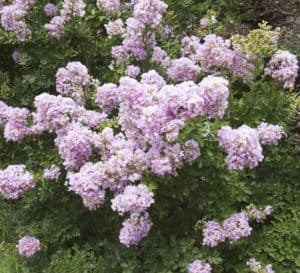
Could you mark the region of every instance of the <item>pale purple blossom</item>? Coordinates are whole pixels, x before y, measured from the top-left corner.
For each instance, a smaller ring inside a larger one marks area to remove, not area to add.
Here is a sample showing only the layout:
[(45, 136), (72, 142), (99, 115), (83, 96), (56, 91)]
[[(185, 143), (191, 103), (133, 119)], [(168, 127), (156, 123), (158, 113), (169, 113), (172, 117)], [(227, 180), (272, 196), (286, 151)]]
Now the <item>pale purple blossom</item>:
[(138, 245), (138, 244), (143, 238), (147, 236), (152, 226), (152, 223), (149, 217), (149, 213), (139, 214), (134, 213), (127, 219), (122, 223), (122, 228), (120, 232), (119, 238), (121, 243), (128, 247), (132, 245)]
[(270, 264), (269, 264), (264, 267), (263, 266), (260, 262), (256, 261), (256, 259), (255, 258), (251, 258), (246, 264), (248, 265), (251, 272), (258, 273), (274, 273), (276, 272), (272, 269), (272, 265)]
[(77, 103), (81, 105), (85, 103), (84, 95), (84, 91), (85, 87), (89, 84), (90, 78), (87, 68), (79, 62), (69, 62), (65, 68), (59, 68), (56, 74), (56, 88), (57, 92), (63, 95), (72, 97)]
[(97, 5), (106, 12), (109, 13), (114, 13), (120, 9), (120, 1), (118, 0), (97, 0)]
[(51, 132), (55, 132), (66, 128), (69, 123), (74, 120), (78, 117), (78, 105), (70, 98), (66, 98), (61, 96), (57, 96), (51, 95), (47, 93), (43, 93), (35, 97), (34, 104), (36, 108), (36, 112), (32, 113), (34, 126), (38, 128), (38, 134), (45, 130), (47, 130)]
[(283, 83), (283, 87), (287, 89), (291, 89), (294, 88), (296, 80), (298, 73), (299, 66), (298, 65), (298, 61), (296, 56), (287, 51), (279, 50), (274, 55), (271, 59), (267, 68), (265, 68), (265, 74), (270, 76), (274, 79), (282, 83)]
[(60, 174), (60, 168), (54, 164), (49, 168), (47, 168), (44, 170), (43, 177), (46, 180), (57, 180), (59, 178)]
[(234, 214), (225, 220), (224, 219), (223, 225), (226, 236), (230, 241), (236, 241), (249, 236), (251, 235), (252, 229), (249, 224), (249, 218), (246, 212), (242, 212)]
[(191, 273), (211, 273), (212, 269), (210, 264), (209, 263), (205, 263), (199, 260), (196, 260), (188, 266), (188, 272)]
[(46, 15), (46, 16), (51, 17), (55, 16), (58, 10), (56, 6), (51, 3), (47, 3), (44, 7), (44, 11)]
[(88, 110), (81, 108), (80, 107), (80, 111), (79, 111), (77, 120), (84, 125), (85, 125), (93, 129), (97, 130), (102, 122), (107, 121), (107, 114), (103, 112), (102, 113), (92, 110)]
[(228, 106), (229, 88), (228, 89), (229, 84), (228, 80), (222, 77), (218, 76), (208, 76), (203, 78), (199, 85), (201, 89), (204, 101), (204, 112), (211, 118), (223, 118), (223, 117)]
[(247, 212), (248, 217), (251, 219), (255, 220), (257, 222), (263, 222), (267, 217), (268, 216), (272, 214), (273, 210), (272, 206), (268, 205), (263, 209), (259, 209), (255, 207), (250, 208)]
[(35, 237), (23, 236), (19, 241), (17, 246), (19, 254), (22, 256), (27, 257), (27, 258), (32, 256), (37, 252), (41, 250), (41, 246), (40, 241), (36, 238)]
[(269, 124), (267, 123), (263, 122), (258, 126), (257, 130), (258, 130), (259, 137), (261, 144), (268, 145), (277, 145), (279, 140), (280, 140), (287, 135), (286, 134), (282, 126)]
[(133, 15), (134, 13), (134, 17), (141, 21), (143, 24), (147, 24), (148, 25), (152, 28), (156, 28), (160, 23), (162, 19), (162, 15), (167, 11), (168, 5), (162, 1), (158, 0), (139, 0), (135, 5)]
[(93, 133), (88, 127), (84, 126), (79, 123), (73, 123), (68, 126), (65, 131), (57, 136), (55, 140), (55, 144), (61, 157), (64, 161), (64, 166), (68, 169), (79, 169), (90, 157), (92, 155)]
[(198, 37), (194, 36), (187, 36), (183, 38), (181, 42), (182, 46), (182, 49), (181, 49), (183, 56), (187, 56), (188, 57), (192, 60), (196, 62), (199, 61), (199, 57), (198, 54), (201, 48), (200, 40)]
[(2, 170), (0, 170), (0, 192), (4, 197), (6, 199), (17, 199), (25, 193), (26, 191), (35, 187), (35, 185), (33, 177), (29, 172), (25, 170), (27, 166), (23, 165), (9, 165), (6, 169)]
[(72, 19), (70, 18), (77, 17), (83, 17), (85, 14), (85, 9), (86, 5), (84, 1), (82, 0), (64, 0), (62, 9), (60, 11), (61, 16), (63, 17), (65, 21), (68, 21)]
[(111, 206), (114, 211), (118, 211), (120, 214), (124, 214), (126, 212), (135, 213), (139, 213), (144, 212), (154, 203), (153, 194), (153, 193), (149, 191), (148, 187), (142, 184), (140, 184), (137, 186), (128, 185), (121, 194), (119, 194), (113, 199), (112, 200), (112, 204)]
[(225, 40), (221, 37), (214, 34), (209, 34), (204, 37), (204, 43), (197, 42), (194, 38), (194, 44), (195, 52), (193, 52), (188, 56), (194, 61), (200, 64), (203, 71), (208, 72), (213, 72), (217, 69), (224, 68), (228, 70), (236, 77), (240, 77), (245, 80), (251, 79), (253, 77), (252, 73), (252, 69), (254, 69), (254, 66), (244, 53), (236, 49), (231, 49), (231, 44), (230, 40)]
[(199, 66), (194, 64), (189, 58), (183, 57), (178, 59), (172, 60), (171, 66), (168, 68), (167, 73), (168, 77), (173, 80), (176, 81), (180, 82), (184, 81), (195, 80), (196, 78), (199, 74), (201, 70)]
[(105, 200), (105, 191), (101, 184), (101, 177), (103, 170), (101, 163), (94, 164), (89, 162), (82, 166), (79, 173), (73, 173), (69, 172), (67, 177), (68, 181), (69, 190), (73, 191), (82, 197), (84, 206), (91, 210), (95, 210), (103, 204)]
[(118, 46), (114, 46), (111, 48), (111, 52), (112, 58), (116, 61), (116, 65), (117, 64), (125, 63), (129, 58), (129, 54), (127, 49), (124, 45), (120, 45)]
[(257, 130), (244, 125), (236, 129), (232, 129), (231, 127), (227, 126), (222, 127), (218, 132), (219, 141), (219, 145), (225, 149), (227, 153), (226, 162), (227, 165), (230, 170), (242, 170), (245, 168), (251, 169), (258, 166), (258, 164), (262, 161), (264, 157), (262, 153), (262, 148), (259, 142), (259, 136)]
[(199, 145), (199, 143), (192, 139), (187, 141), (184, 144), (184, 151), (183, 149), (184, 155), (184, 159), (190, 164), (194, 161), (201, 155)]
[(127, 75), (132, 78), (136, 78), (140, 73), (140, 68), (138, 66), (130, 65), (127, 68)]
[(162, 88), (166, 83), (162, 76), (160, 76), (155, 70), (151, 70), (146, 73), (143, 73), (141, 76), (141, 84), (147, 84), (153, 86), (155, 86), (158, 90)]
[(7, 141), (11, 141), (20, 143), (30, 132), (30, 129), (28, 128), (27, 119), (29, 117), (30, 113), (28, 109), (24, 108), (14, 107), (16, 108), (9, 108), (8, 113), (8, 119), (6, 125), (5, 123), (4, 132), (4, 136)]
[(125, 31), (124, 26), (124, 24), (121, 18), (118, 19), (114, 21), (111, 21), (104, 25), (106, 29), (107, 33), (109, 37), (114, 36), (122, 35)]
[(108, 83), (101, 86), (97, 87), (97, 91), (95, 97), (95, 101), (97, 105), (98, 106), (104, 111), (108, 113), (110, 113), (113, 109), (117, 107), (119, 102), (118, 95), (118, 86), (112, 83)]
[(61, 16), (54, 16), (49, 23), (45, 24), (45, 29), (48, 30), (50, 36), (52, 36), (58, 39), (61, 38), (62, 34), (63, 34), (64, 30), (65, 19)]
[(209, 24), (209, 20), (208, 19), (204, 17), (205, 18), (201, 18), (200, 20), (200, 24), (201, 28), (207, 28), (208, 24)]
[(207, 221), (203, 229), (203, 245), (210, 246), (208, 247), (213, 247), (217, 246), (220, 242), (224, 242), (226, 238), (226, 234), (224, 229), (220, 226), (220, 224), (214, 221)]
[(152, 62), (156, 63), (161, 64), (163, 61), (167, 56), (167, 52), (161, 48), (156, 46), (157, 47), (154, 47), (151, 60), (152, 60)]
[(31, 38), (31, 32), (27, 25), (25, 21), (25, 16), (27, 15), (27, 11), (25, 7), (21, 5), (17, 4), (11, 4), (13, 5), (8, 5), (3, 7), (1, 11), (1, 23), (3, 28), (7, 31), (9, 31), (15, 33), (16, 37), (19, 41), (24, 41)]

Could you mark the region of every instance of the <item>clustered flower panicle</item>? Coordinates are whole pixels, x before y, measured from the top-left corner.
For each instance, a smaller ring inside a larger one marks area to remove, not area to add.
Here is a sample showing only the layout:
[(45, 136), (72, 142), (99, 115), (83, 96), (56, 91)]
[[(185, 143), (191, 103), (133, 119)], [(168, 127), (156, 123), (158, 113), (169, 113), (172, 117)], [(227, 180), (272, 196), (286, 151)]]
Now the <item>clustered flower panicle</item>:
[(120, 232), (119, 238), (121, 243), (128, 247), (132, 245), (137, 245), (143, 238), (147, 236), (152, 226), (152, 224), (149, 218), (149, 214), (148, 213), (140, 214), (132, 213), (131, 216), (122, 223), (122, 228)]
[(261, 263), (257, 261), (256, 260), (255, 258), (251, 258), (246, 264), (248, 265), (251, 271), (251, 272), (258, 273), (274, 273), (276, 272), (272, 269), (272, 265), (270, 264), (269, 264), (264, 267), (263, 267)]
[(19, 241), (18, 246), (17, 244), (18, 251), (21, 256), (27, 257), (27, 258), (32, 256), (37, 252), (41, 250), (41, 246), (40, 242), (37, 238), (28, 236), (23, 236)]
[(50, 168), (47, 168), (44, 170), (43, 177), (45, 180), (57, 180), (59, 178), (60, 174), (60, 168), (54, 164), (52, 164)]
[(231, 242), (233, 242), (249, 236), (251, 235), (252, 229), (249, 223), (251, 219), (257, 222), (261, 222), (266, 219), (266, 217), (270, 215), (273, 210), (271, 206), (267, 206), (263, 209), (257, 209), (255, 206), (248, 210), (233, 214), (228, 218), (224, 220), (222, 225), (215, 221), (207, 221), (203, 229), (203, 245), (211, 247), (215, 247), (227, 239)]
[(188, 266), (188, 272), (191, 273), (211, 273), (212, 269), (210, 264), (209, 263), (205, 263), (199, 260), (196, 260)]
[(265, 74), (271, 76), (271, 77), (279, 82), (283, 83), (283, 87), (287, 89), (291, 89), (294, 88), (298, 72), (299, 67), (297, 57), (289, 52), (287, 51), (280, 50), (276, 52), (275, 52), (274, 56), (270, 59), (269, 66), (265, 68)]
[(28, 172), (25, 165), (9, 165), (6, 169), (0, 170), (0, 194), (6, 199), (17, 199), (23, 195), (26, 191), (35, 187), (34, 179), (31, 173)]
[(55, 16), (57, 12), (57, 7), (51, 3), (47, 3), (44, 7), (44, 11), (46, 15), (46, 16), (51, 17)]
[[(74, 17), (83, 17), (85, 14), (85, 9), (86, 5), (84, 1), (82, 0), (64, 0), (62, 4), (62, 8), (59, 11), (60, 15), (53, 17), (50, 21), (50, 22), (44, 25), (45, 29), (48, 30), (50, 36), (60, 39), (63, 34), (64, 30), (64, 26), (66, 22), (68, 22)], [(54, 16), (57, 12), (53, 6), (48, 5), (47, 10), (45, 6), (45, 13), (49, 16)]]
[(1, 22), (2, 26), (6, 31), (13, 32), (19, 41), (23, 41), (27, 40), (31, 38), (31, 32), (26, 22), (26, 17), (31, 6), (35, 4), (35, 1), (27, 0), (13, 0), (11, 4), (9, 5), (4, 6), (1, 11)]
[(227, 126), (222, 127), (218, 132), (219, 141), (219, 145), (227, 151), (226, 164), (230, 170), (242, 170), (246, 168), (251, 169), (258, 166), (258, 164), (262, 161), (264, 157), (262, 153), (262, 148), (261, 144), (268, 145), (277, 145), (279, 140), (283, 138), (286, 135), (282, 127), (277, 125), (274, 125), (262, 122), (257, 129), (253, 129), (246, 125), (243, 125), (236, 129), (232, 129), (231, 127)]
[(56, 91), (61, 94), (65, 96), (69, 96), (73, 98), (76, 102), (76, 103), (81, 105), (84, 104), (84, 88), (89, 84), (90, 80), (90, 76), (89, 76), (87, 68), (79, 62), (69, 62), (65, 68), (59, 68), (56, 74)]

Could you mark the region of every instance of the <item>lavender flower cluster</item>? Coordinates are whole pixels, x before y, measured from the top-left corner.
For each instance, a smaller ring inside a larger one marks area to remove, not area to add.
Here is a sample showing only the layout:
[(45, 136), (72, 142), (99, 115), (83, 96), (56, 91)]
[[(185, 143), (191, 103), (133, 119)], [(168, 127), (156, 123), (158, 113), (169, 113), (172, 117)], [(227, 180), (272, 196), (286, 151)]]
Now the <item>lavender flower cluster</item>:
[(280, 140), (287, 135), (286, 134), (282, 126), (278, 125), (269, 124), (264, 122), (262, 122), (258, 127), (257, 129), (259, 137), (261, 143), (265, 145), (277, 145), (279, 140)]
[(196, 260), (188, 266), (188, 272), (191, 273), (211, 273), (212, 269), (210, 264), (208, 263), (203, 263), (203, 262), (199, 260)]
[(251, 272), (258, 273), (274, 273), (276, 272), (272, 269), (272, 265), (270, 264), (269, 264), (264, 267), (263, 267), (261, 263), (257, 261), (256, 260), (255, 258), (251, 258), (246, 264), (248, 265), (251, 271)]
[[(147, 56), (147, 50), (155, 47), (156, 40), (155, 37), (155, 31), (162, 19), (162, 15), (166, 12), (168, 6), (163, 1), (157, 0), (140, 0), (132, 2), (133, 17), (129, 17), (126, 21), (126, 27), (124, 32), (123, 27), (120, 20), (109, 23), (107, 26), (108, 33), (112, 35), (118, 35), (123, 34), (124, 39), (123, 40), (122, 45), (112, 47), (111, 53), (117, 64), (128, 62), (131, 56), (132, 57), (139, 60), (144, 60)], [(112, 1), (98, 0), (98, 2), (103, 9), (110, 13), (116, 11), (119, 7), (119, 1)]]
[(149, 214), (148, 213), (140, 214), (132, 213), (131, 216), (122, 223), (122, 228), (120, 232), (119, 238), (121, 243), (128, 247), (132, 245), (137, 245), (143, 238), (147, 236), (152, 226), (152, 223), (149, 218)]
[[(50, 36), (52, 36), (58, 39), (63, 35), (65, 23), (69, 21), (74, 17), (83, 17), (85, 14), (85, 9), (86, 5), (84, 1), (82, 0), (64, 0), (62, 5), (62, 9), (60, 9), (60, 15), (56, 16), (55, 16), (51, 19), (49, 23), (45, 24), (45, 29), (48, 30)], [(47, 9), (45, 6), (45, 12), (48, 16), (52, 16), (56, 14), (57, 10), (52, 6), (48, 5)]]
[(298, 65), (298, 61), (296, 56), (287, 51), (279, 50), (274, 55), (271, 59), (267, 68), (265, 68), (265, 74), (270, 76), (274, 79), (284, 84), (283, 87), (287, 89), (293, 89), (295, 85), (296, 80), (298, 73), (299, 66)]
[(93, 128), (98, 129), (99, 124), (107, 118), (105, 114), (96, 111), (90, 110), (85, 109), (83, 106), (76, 104), (76, 102), (70, 98), (60, 96), (56, 96), (45, 93), (43, 93), (35, 97), (34, 104), (36, 108), (36, 112), (31, 113), (33, 118), (33, 125), (30, 129), (32, 134), (39, 134), (44, 131), (57, 132), (60, 136), (64, 136), (69, 128), (73, 128), (69, 126), (72, 122), (80, 122), (84, 126), (92, 127)]
[(183, 152), (184, 156), (184, 159), (190, 164), (192, 164), (201, 154), (200, 150), (199, 145), (195, 140), (192, 139), (187, 141), (184, 144)]
[(152, 54), (152, 59), (151, 57), (152, 62), (159, 64), (162, 64), (167, 57), (167, 52), (160, 47), (156, 46), (157, 47), (154, 47)]
[(189, 58), (183, 57), (181, 58), (172, 60), (171, 64), (167, 71), (167, 74), (169, 78), (175, 81), (181, 81), (179, 82), (192, 80), (192, 81), (196, 80), (197, 75), (201, 72), (200, 67), (194, 64)]
[(127, 75), (132, 78), (136, 78), (140, 73), (140, 68), (138, 66), (130, 65), (127, 68)]
[(267, 217), (268, 216), (272, 214), (273, 210), (272, 206), (269, 205), (267, 206), (263, 209), (259, 209), (254, 206), (251, 205), (246, 211), (247, 214), (250, 219), (254, 220), (259, 223), (259, 222), (263, 222)]
[(243, 211), (239, 213), (234, 214), (228, 218), (223, 221), (222, 225), (215, 221), (207, 221), (203, 229), (203, 244), (210, 247), (214, 247), (223, 242), (227, 239), (231, 242), (236, 241), (251, 235), (252, 228), (249, 224), (249, 220), (256, 220), (257, 222), (261, 222), (266, 219), (266, 217), (270, 215), (273, 210), (271, 206), (268, 206), (262, 210), (260, 210), (254, 207), (247, 211)]
[(47, 168), (44, 170), (43, 177), (45, 180), (57, 180), (59, 178), (60, 174), (60, 168), (54, 164), (52, 164), (50, 168)]
[(109, 37), (121, 35), (125, 32), (123, 20), (120, 18), (114, 21), (111, 21), (104, 25), (106, 29), (108, 36)]
[(79, 62), (69, 62), (65, 68), (59, 68), (56, 74), (56, 88), (57, 92), (63, 95), (72, 97), (76, 102), (76, 103), (80, 105), (84, 104), (84, 87), (88, 85), (90, 81), (90, 76), (89, 76), (87, 68)]
[(153, 194), (154, 193), (150, 192), (146, 185), (141, 184), (137, 186), (128, 185), (125, 188), (122, 194), (119, 194), (112, 199), (112, 208), (114, 211), (118, 211), (121, 215), (125, 213), (126, 212), (135, 213), (139, 213), (144, 212), (154, 203)]
[(109, 113), (118, 106), (119, 102), (118, 93), (118, 89), (117, 85), (112, 83), (108, 83), (101, 86), (97, 87), (97, 91), (95, 97), (95, 103), (104, 111), (108, 113)]
[(57, 7), (51, 3), (47, 3), (44, 7), (44, 11), (46, 15), (46, 16), (51, 17), (55, 16), (57, 12)]
[(35, 4), (35, 0), (13, 0), (12, 4), (4, 6), (0, 12), (1, 14), (1, 22), (2, 26), (6, 31), (13, 32), (16, 36), (16, 38), (20, 41), (24, 41), (31, 38), (31, 32), (26, 23), (25, 19), (27, 14), (30, 7), (31, 6)]
[(41, 246), (40, 241), (36, 238), (35, 237), (23, 236), (19, 241), (17, 246), (19, 254), (22, 256), (27, 257), (27, 258), (32, 256), (37, 252), (41, 250)]
[(251, 169), (257, 166), (262, 161), (264, 157), (262, 153), (262, 149), (261, 144), (268, 145), (277, 145), (279, 140), (286, 136), (282, 126), (269, 124), (264, 122), (262, 122), (256, 130), (245, 125), (242, 126), (237, 129), (232, 129), (231, 127), (227, 126), (222, 127), (218, 132), (219, 141), (219, 145), (227, 151), (226, 164), (230, 170), (242, 170), (245, 168)]
[(66, 169), (78, 169), (89, 159), (92, 154), (92, 147), (93, 143), (97, 148), (97, 136), (87, 127), (77, 122), (69, 124), (66, 130), (59, 132), (55, 140), (55, 144), (61, 157), (64, 161), (64, 165)]
[(83, 200), (84, 205), (91, 210), (94, 210), (104, 203), (105, 197), (105, 190), (102, 189), (101, 180), (101, 172), (103, 172), (101, 168), (102, 167), (100, 163), (94, 164), (88, 161), (80, 170), (80, 172), (76, 173), (69, 172), (67, 177), (69, 181), (68, 184), (69, 190), (73, 191), (77, 194), (80, 195)]
[(9, 165), (6, 169), (2, 170), (0, 170), (0, 194), (6, 199), (17, 199), (21, 196), (28, 190), (35, 187), (34, 179), (32, 175), (28, 172), (26, 170), (26, 166), (24, 165)]
[(24, 108), (15, 107), (10, 107), (5, 103), (1, 101), (0, 102), (0, 126), (5, 128), (4, 129), (4, 136), (7, 141), (22, 142), (23, 138), (30, 134), (31, 132), (30, 128), (28, 128), (27, 123), (27, 119), (30, 115), (30, 113), (28, 109)]
[(203, 71), (208, 72), (213, 72), (217, 69), (223, 68), (229, 70), (234, 76), (243, 78), (244, 79), (252, 79), (252, 73), (251, 71), (254, 67), (251, 60), (247, 56), (237, 49), (231, 49), (231, 44), (230, 40), (225, 40), (221, 37), (214, 34), (209, 34), (204, 37), (204, 41), (205, 42), (201, 43), (199, 38), (195, 36), (188, 37), (184, 37), (182, 41), (182, 54), (192, 60), (196, 64), (200, 64)]
[(6, 108), (6, 115), (8, 116), (7, 121), (4, 128), (4, 136), (7, 141), (21, 142), (30, 132), (29, 128), (27, 126), (27, 119), (30, 113), (28, 109), (24, 108), (14, 107), (16, 108), (8, 107), (10, 108)]
[(201, 28), (205, 29), (206, 28), (210, 25), (216, 24), (218, 22), (215, 15), (210, 15), (212, 16), (207, 17), (209, 16), (204, 17), (200, 19), (199, 23), (201, 27)]
[(119, 10), (120, 6), (120, 1), (118, 0), (97, 0), (97, 5), (106, 12), (110, 14), (112, 14)]
[(127, 141), (122, 134), (114, 136), (112, 130), (106, 127), (100, 136), (100, 142), (102, 145), (102, 155), (103, 161), (100, 161), (94, 164), (89, 162), (82, 167), (78, 173), (69, 173), (68, 176), (70, 190), (71, 190), (80, 195), (84, 201), (89, 200), (88, 204), (90, 209), (95, 209), (104, 203), (100, 200), (104, 200), (105, 190), (109, 189), (114, 192), (121, 193), (128, 184), (140, 180), (142, 172), (145, 170), (144, 159), (145, 154), (139, 149), (135, 149), (135, 145), (131, 142)]
[(243, 125), (237, 129), (232, 129), (231, 127), (227, 126), (222, 127), (218, 132), (219, 141), (219, 145), (227, 151), (226, 164), (230, 170), (242, 170), (245, 168), (251, 169), (257, 166), (263, 159), (262, 148), (259, 142), (259, 136), (257, 130), (249, 127), (245, 125)]

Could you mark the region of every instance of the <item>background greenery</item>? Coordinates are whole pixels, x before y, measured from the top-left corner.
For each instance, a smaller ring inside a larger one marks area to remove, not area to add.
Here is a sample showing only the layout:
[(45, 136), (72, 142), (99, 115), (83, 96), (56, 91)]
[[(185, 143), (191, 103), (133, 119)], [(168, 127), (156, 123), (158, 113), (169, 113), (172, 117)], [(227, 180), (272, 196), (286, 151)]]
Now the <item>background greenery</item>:
[[(47, 182), (42, 179), (42, 170), (54, 163), (61, 165), (61, 161), (53, 144), (54, 135), (46, 134), (34, 140), (26, 139), (22, 144), (6, 143), (0, 131), (0, 167), (4, 168), (9, 164), (24, 164), (35, 173), (37, 184), (36, 188), (27, 192), (22, 199), (14, 201), (0, 200), (0, 273), (91, 273), (168, 273), (187, 272), (187, 265), (197, 258), (209, 261), (216, 272), (237, 273), (246, 272), (245, 261), (252, 257), (264, 263), (272, 263), (276, 273), (300, 273), (300, 226), (299, 179), (300, 175), (299, 142), (295, 100), (297, 92), (284, 91), (275, 84), (258, 79), (250, 84), (244, 84), (238, 80), (231, 78), (232, 99), (225, 120), (214, 122), (201, 118), (191, 121), (180, 134), (182, 140), (193, 137), (200, 143), (202, 155), (192, 166), (187, 166), (180, 170), (178, 177), (146, 177), (143, 181), (154, 189), (156, 202), (150, 212), (154, 224), (149, 236), (136, 247), (126, 248), (119, 243), (118, 235), (122, 219), (110, 209), (110, 201), (95, 212), (90, 212), (83, 207), (81, 200), (64, 185), (64, 173), (58, 182)], [(0, 99), (14, 106), (25, 106), (32, 109), (33, 98), (42, 92), (55, 93), (55, 74), (58, 68), (64, 66), (71, 61), (80, 61), (88, 67), (90, 74), (104, 82), (116, 82), (123, 72), (122, 67), (113, 73), (107, 68), (111, 60), (110, 49), (118, 40), (107, 38), (104, 27), (109, 18), (98, 9), (92, 1), (88, 1), (86, 17), (67, 23), (65, 34), (61, 40), (52, 39), (42, 27), (49, 19), (43, 15), (42, 9), (46, 1), (38, 1), (37, 5), (30, 11), (30, 26), (33, 32), (33, 39), (19, 44), (12, 35), (0, 29)], [(204, 1), (180, 0), (168, 0), (169, 9), (164, 21), (174, 27), (172, 39), (159, 41), (172, 57), (179, 53), (181, 38), (185, 35), (197, 34), (199, 30), (199, 20), (211, 10), (216, 13), (219, 24), (214, 31), (225, 37), (238, 33), (243, 34), (256, 27), (262, 19), (269, 21), (271, 25), (283, 27), (282, 47), (300, 56), (299, 36), (296, 23), (291, 19), (299, 10), (299, 1), (277, 1), (270, 6), (267, 1), (209, 0)], [(264, 148), (265, 159), (259, 167), (251, 171), (229, 172), (224, 162), (225, 154), (219, 147), (215, 136), (218, 129), (225, 124), (236, 127), (244, 123), (250, 126), (256, 126), (262, 121), (283, 125), (289, 136), (277, 146)], [(202, 238), (201, 231), (203, 221), (211, 219), (222, 220), (252, 203), (261, 206), (271, 204), (275, 210), (272, 216), (265, 224), (256, 224), (250, 237), (231, 244), (225, 243), (213, 249), (201, 246)], [(38, 237), (43, 244), (43, 250), (30, 259), (20, 258), (15, 247), (20, 237), (26, 234)], [(21, 62), (15, 64), (10, 55), (14, 50), (19, 51)], [(151, 65), (146, 62), (141, 65), (146, 71)]]

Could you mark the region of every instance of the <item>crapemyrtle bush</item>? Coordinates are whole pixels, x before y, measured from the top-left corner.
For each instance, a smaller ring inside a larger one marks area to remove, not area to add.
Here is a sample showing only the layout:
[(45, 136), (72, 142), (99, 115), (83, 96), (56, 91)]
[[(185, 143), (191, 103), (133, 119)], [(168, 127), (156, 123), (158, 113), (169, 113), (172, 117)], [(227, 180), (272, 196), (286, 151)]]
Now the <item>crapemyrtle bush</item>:
[[(107, 1), (42, 1), (14, 0), (0, 2), (1, 15), (0, 46), (0, 273), (50, 273), (54, 272), (75, 273), (171, 273), (246, 272), (267, 273), (276, 272), (289, 273), (300, 272), (299, 163), (299, 99), (297, 47), (282, 44), (282, 31), (269, 25), (264, 17), (249, 18), (242, 12), (245, 1), (164, 1), (157, 0)], [(267, 17), (282, 3), (277, 0)], [(248, 1), (247, 5), (255, 6), (255, 1)]]

